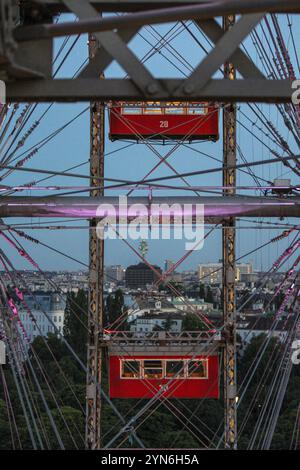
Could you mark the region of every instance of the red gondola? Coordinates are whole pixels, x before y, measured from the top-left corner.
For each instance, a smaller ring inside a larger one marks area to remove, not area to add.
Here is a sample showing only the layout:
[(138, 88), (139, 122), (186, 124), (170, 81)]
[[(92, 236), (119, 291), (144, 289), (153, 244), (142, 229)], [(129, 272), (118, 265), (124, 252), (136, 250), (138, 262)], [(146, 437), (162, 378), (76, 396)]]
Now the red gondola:
[(110, 107), (110, 140), (125, 139), (143, 140), (145, 138), (164, 140), (184, 139), (188, 141), (197, 140), (210, 140), (215, 141), (219, 139), (218, 118), (218, 108), (213, 104), (195, 102), (190, 103), (182, 102), (140, 102), (136, 103), (130, 102), (113, 103)]
[(109, 359), (109, 394), (111, 398), (145, 398), (149, 399), (154, 396), (164, 387), (162, 395), (171, 398), (186, 398), (190, 399), (209, 398), (219, 398), (219, 372), (218, 355), (216, 354), (193, 356), (189, 355), (136, 355), (124, 356), (116, 355), (112, 353)]

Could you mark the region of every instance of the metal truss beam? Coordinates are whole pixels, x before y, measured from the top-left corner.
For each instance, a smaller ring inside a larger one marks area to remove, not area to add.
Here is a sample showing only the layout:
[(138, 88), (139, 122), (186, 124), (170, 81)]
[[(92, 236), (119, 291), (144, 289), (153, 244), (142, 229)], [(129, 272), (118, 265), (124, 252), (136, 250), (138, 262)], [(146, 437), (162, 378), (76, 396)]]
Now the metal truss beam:
[[(75, 34), (79, 34), (111, 30), (116, 29), (120, 30), (135, 27), (141, 27), (150, 23), (155, 24), (165, 22), (180, 21), (190, 19), (194, 19), (198, 20), (209, 19), (219, 15), (237, 13), (242, 14), (260, 13), (264, 14), (268, 10), (263, 7), (263, 1), (259, 2), (232, 1), (222, 2), (197, 2), (197, 5), (177, 6), (175, 1), (169, 3), (173, 7), (164, 9), (155, 1), (150, 5), (155, 7), (155, 10), (139, 12), (128, 15), (118, 16), (111, 16), (102, 18), (96, 17), (76, 22), (66, 22), (54, 25), (50, 24), (43, 24), (24, 27), (17, 29), (15, 36), (18, 40), (38, 39), (56, 37)], [(286, 10), (292, 9), (293, 12), (300, 11), (299, 3), (286, 3)], [(64, 4), (68, 7), (70, 11), (74, 11), (69, 3), (65, 0)], [(97, 13), (97, 5), (91, 2), (92, 9)], [(145, 2), (140, 2), (145, 9)], [(271, 3), (278, 6), (278, 2)], [(114, 11), (118, 11), (117, 6)], [(272, 6), (270, 2), (269, 8)]]
[[(255, 79), (265, 79), (265, 77), (262, 73), (241, 48), (237, 48), (230, 56), (230, 60), (235, 64), (235, 68), (239, 71), (242, 76), (245, 77)], [(205, 20), (206, 21), (198, 20), (195, 21), (212, 43), (216, 45), (220, 41), (221, 41), (224, 35), (224, 31), (217, 21), (215, 19)], [(249, 19), (254, 18), (252, 14)], [(248, 33), (249, 35), (249, 28)]]
[[(134, 205), (144, 204), (147, 212), (145, 216), (150, 217), (157, 205), (178, 205), (178, 215), (183, 214), (201, 217), (203, 205), (205, 220), (222, 220), (228, 217), (300, 217), (300, 197), (292, 196), (287, 198), (265, 197), (227, 196), (221, 197), (194, 197), (190, 196), (180, 197), (152, 197), (151, 201), (146, 197), (131, 197), (127, 199), (127, 207), (131, 207), (129, 221), (140, 215), (140, 208)], [(64, 196), (38, 197), (26, 197), (16, 196), (8, 197), (2, 196), (0, 200), (0, 217), (76, 217), (89, 219), (98, 216), (97, 209), (101, 204), (110, 205), (108, 216), (117, 216), (124, 214), (124, 204), (116, 197), (105, 196), (101, 197)], [(168, 214), (168, 209), (162, 209), (163, 215)]]
[[(211, 0), (146, 0), (144, 3), (139, 0), (91, 0), (91, 4), (97, 11), (102, 13), (107, 12), (131, 12), (148, 10), (152, 8), (166, 8), (170, 6), (180, 6), (188, 4), (205, 3)], [(60, 0), (22, 0), (23, 4), (28, 8), (33, 7), (37, 5), (46, 8), (51, 14), (66, 13), (70, 12), (70, 9)]]
[[(84, 0), (64, 0), (60, 3), (79, 18), (78, 22), (45, 25), (41, 19), (35, 24), (35, 18), (29, 6), (31, 2), (22, 2), (30, 20), (18, 29), (8, 31), (18, 46), (15, 55), (5, 67), (4, 73), (7, 77), (7, 100), (13, 102), (54, 102), (128, 100), (166, 100), (232, 102), (290, 102), (293, 91), (291, 80), (268, 80), (263, 74), (238, 46), (255, 27), (265, 12), (279, 7), (286, 11), (292, 8), (300, 11), (299, 2), (292, 0), (283, 8), (281, 2), (273, 0), (253, 1), (246, 0), (208, 1), (204, 3), (187, 4), (184, 0), (179, 7), (177, 2), (173, 3), (176, 7), (169, 9), (160, 9), (100, 19), (98, 7), (101, 3)], [(143, 24), (154, 22), (169, 22), (193, 17), (215, 45), (210, 53), (187, 79), (162, 79), (153, 75), (139, 60), (127, 44), (135, 35)], [(81, 28), (91, 24), (89, 31), (102, 28), (102, 31), (93, 32), (100, 46), (95, 57), (76, 79), (53, 79), (51, 69), (51, 37), (46, 36), (58, 31), (62, 34), (66, 34), (65, 28)], [(229, 58), (244, 79), (231, 81), (211, 79), (220, 64)], [(260, 12), (243, 15), (237, 24), (230, 31), (224, 32), (215, 20), (207, 18), (224, 14), (228, 11), (248, 12)], [(99, 76), (115, 60), (127, 73), (128, 79), (110, 79), (98, 80)], [(29, 78), (27, 73), (20, 77), (9, 67), (12, 63), (42, 74), (43, 78)], [(40, 1), (39, 5), (54, 6), (55, 2)], [(44, 13), (45, 21), (49, 23), (49, 13)], [(37, 40), (29, 39), (34, 32)], [(43, 63), (39, 64), (38, 57), (43, 58)], [(31, 54), (24, 54), (28, 47)], [(114, 8), (118, 10), (119, 3)], [(120, 29), (114, 29), (118, 24)], [(46, 38), (42, 39), (44, 33)]]
[[(154, 81), (154, 88), (157, 81), (166, 92), (157, 92), (155, 88), (151, 94), (151, 87), (144, 93), (139, 90), (130, 79), (105, 79), (100, 82), (97, 78), (89, 79), (26, 80), (7, 84), (7, 100), (13, 102), (81, 102), (88, 101), (92, 99), (101, 101), (118, 100), (129, 100), (134, 101), (158, 99), (163, 100), (201, 101), (228, 102), (258, 102), (281, 103), (291, 103), (292, 89), (292, 80), (268, 80), (250, 79), (229, 81), (213, 79), (201, 89), (187, 94), (182, 92), (186, 80), (169, 79)], [(171, 90), (178, 90), (177, 92)]]
[[(154, 8), (179, 7), (188, 6), (191, 8), (196, 8), (200, 5), (204, 4), (206, 8), (213, 8), (218, 10), (219, 14), (213, 16), (236, 14), (260, 12), (289, 13), (295, 13), (300, 12), (300, 6), (298, 0), (288, 0), (286, 3), (281, 0), (191, 0), (146, 0), (144, 3), (139, 0), (91, 0), (91, 3), (98, 12), (113, 12), (142, 11)], [(22, 0), (22, 3), (28, 7), (38, 5), (45, 7), (52, 13), (59, 13), (70, 12), (70, 8), (60, 0)]]
[[(115, 31), (108, 31), (106, 32), (98, 32), (94, 33), (95, 38), (97, 39), (102, 47), (102, 50), (106, 51), (111, 57), (111, 58), (116, 60), (120, 66), (124, 69), (131, 78), (138, 89), (144, 93), (153, 86), (154, 78), (151, 74), (124, 42)], [(98, 17), (98, 13), (87, 0), (63, 0), (65, 4), (69, 6), (72, 11), (80, 18), (86, 19), (84, 18)], [(162, 91), (160, 86), (156, 83), (154, 92)], [(105, 71), (100, 69), (97, 74), (100, 74)]]
[[(186, 80), (184, 85), (183, 92), (186, 94), (196, 90), (200, 90), (207, 84), (211, 77), (215, 74), (225, 61), (229, 59), (238, 48), (239, 44), (243, 41), (262, 19), (264, 15), (262, 14), (253, 14), (244, 16), (229, 30), (224, 33), (219, 40), (217, 47), (214, 47)], [(245, 69), (245, 74), (247, 77), (247, 73)]]
[[(236, 396), (237, 392), (236, 379), (236, 316), (235, 283), (236, 242), (235, 221), (234, 217), (229, 217), (223, 225), (222, 239), (223, 245), (222, 249), (223, 253), (223, 313), (225, 344), (223, 360), (224, 374), (224, 422), (225, 440), (224, 444), (226, 449), (236, 449), (237, 445), (237, 411)], [(236, 166), (237, 162), (236, 153), (236, 105), (232, 104), (223, 109), (223, 173), (224, 197), (234, 198), (236, 193)], [(225, 16), (223, 19), (223, 26), (225, 33), (220, 41), (224, 41), (225, 37), (233, 33), (244, 18), (237, 23), (235, 16)], [(224, 76), (227, 81), (234, 82), (236, 78), (236, 69), (233, 63), (227, 60), (231, 57), (228, 55), (224, 62)], [(251, 21), (242, 26), (241, 31), (247, 33), (251, 27)], [(257, 15), (250, 15), (255, 17), (254, 21), (259, 21), (261, 17)]]
[[(89, 235), (89, 294), (87, 360), (86, 407), (86, 434), (85, 439), (86, 449), (94, 450), (101, 448), (101, 422), (102, 404), (101, 395), (97, 386), (102, 389), (102, 373), (103, 351), (99, 341), (99, 337), (102, 332), (104, 303), (103, 298), (104, 272), (104, 242), (97, 237), (96, 230), (90, 230)], [(93, 188), (90, 193), (91, 199), (103, 196), (103, 189), (99, 189), (99, 178), (104, 177), (105, 112), (103, 103), (99, 102), (91, 102), (90, 111), (90, 165), (91, 187)], [(90, 34), (89, 41), (89, 57), (91, 61), (97, 52), (98, 48), (98, 44), (95, 38)], [(90, 221), (90, 229), (96, 228), (98, 220), (93, 217)], [(96, 382), (91, 380), (91, 377), (96, 377)]]

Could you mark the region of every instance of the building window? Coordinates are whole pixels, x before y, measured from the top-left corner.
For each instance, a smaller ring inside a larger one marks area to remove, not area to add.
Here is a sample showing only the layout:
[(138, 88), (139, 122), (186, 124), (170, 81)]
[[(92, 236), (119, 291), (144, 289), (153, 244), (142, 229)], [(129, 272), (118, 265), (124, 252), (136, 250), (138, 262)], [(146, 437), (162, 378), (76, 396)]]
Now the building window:
[(167, 378), (171, 378), (176, 376), (176, 378), (180, 378), (184, 377), (184, 362), (182, 361), (177, 361), (167, 360), (166, 363), (166, 376)]
[(140, 361), (130, 360), (124, 360), (126, 361), (122, 361), (121, 368), (121, 378), (140, 378), (140, 369), (141, 369), (140, 365)]
[(145, 360), (144, 363), (144, 371), (143, 369), (144, 374), (144, 378), (153, 379), (161, 379), (163, 376), (163, 370), (162, 361), (160, 360)]
[(191, 378), (207, 378), (207, 361), (205, 360), (198, 360), (194, 361), (189, 361), (188, 364), (188, 377)]

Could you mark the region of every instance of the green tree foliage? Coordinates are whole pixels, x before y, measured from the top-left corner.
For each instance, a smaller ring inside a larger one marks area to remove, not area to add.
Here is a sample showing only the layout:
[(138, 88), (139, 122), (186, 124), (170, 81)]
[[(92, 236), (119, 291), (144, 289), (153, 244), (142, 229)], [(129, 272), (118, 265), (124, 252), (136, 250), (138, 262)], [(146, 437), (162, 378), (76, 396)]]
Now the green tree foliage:
[(2, 399), (0, 399), (0, 450), (4, 450), (12, 448), (12, 443), (10, 429), (5, 401)]
[[(53, 333), (46, 338), (37, 337), (32, 344), (35, 354), (30, 350), (31, 363), (37, 375), (66, 449), (84, 448), (85, 410), (85, 374), (79, 366), (62, 340)], [(196, 448), (216, 445), (220, 438), (213, 435), (222, 425), (223, 415), (222, 388), (220, 400), (211, 399), (201, 400), (183, 400), (173, 399), (151, 411), (137, 432), (146, 447), (159, 448), (163, 447)], [(260, 412), (260, 406), (266, 396), (268, 386), (274, 375), (276, 364), (272, 359), (272, 353), (278, 351), (279, 346), (276, 340), (271, 340), (255, 372), (249, 388), (238, 410), (239, 427), (242, 431), (239, 437), (239, 447), (246, 449)], [(300, 366), (294, 366), (272, 445), (273, 449), (288, 449), (289, 447), (299, 401), (300, 379)], [(9, 366), (3, 366), (23, 449), (30, 449), (32, 446), (18, 395)], [(43, 430), (43, 443), (45, 448), (58, 449), (59, 446), (41, 398), (31, 385), (32, 379), (28, 372), (29, 368), (24, 363), (24, 375), (27, 379), (35, 405), (39, 412), (39, 417)], [(256, 362), (257, 353), (266, 338), (262, 335), (253, 339), (245, 349), (244, 354), (238, 358), (238, 383), (240, 384)], [(107, 402), (103, 400), (102, 413), (102, 431), (106, 445), (123, 425)], [(3, 388), (0, 381), (0, 450), (13, 448)], [(113, 402), (121, 414), (130, 418), (147, 404), (146, 400), (115, 400)], [(186, 329), (199, 329), (201, 322), (195, 315), (186, 315)], [(133, 439), (123, 440), (126, 435), (122, 434), (121, 438), (116, 444), (122, 443), (122, 447), (137, 447)], [(245, 428), (240, 428), (248, 412), (249, 404), (254, 396), (254, 405)], [(107, 367), (103, 375), (103, 388), (108, 393)], [(267, 387), (260, 387), (260, 381), (267, 371)], [(34, 357), (38, 357), (43, 369), (42, 374)], [(54, 401), (49, 390), (48, 383), (56, 396)], [(170, 411), (173, 403), (177, 410), (173, 415)], [(14, 432), (15, 445), (18, 449), (16, 434)], [(72, 327), (69, 326), (70, 338), (72, 337)], [(144, 416), (136, 424), (138, 425), (143, 421)], [(106, 364), (106, 355), (103, 360)]]
[(64, 336), (67, 341), (74, 350), (80, 357), (80, 358), (85, 360), (86, 356), (87, 332), (87, 325), (88, 303), (87, 295), (84, 290), (80, 289), (77, 294), (73, 292), (68, 293), (66, 302), (64, 326)]
[[(175, 297), (178, 295), (185, 295), (185, 289), (184, 285), (180, 282), (178, 282), (171, 280), (166, 284), (162, 284), (159, 286), (159, 290), (161, 291), (165, 291), (170, 295)], [(179, 293), (177, 294), (175, 294), (174, 289)]]
[(205, 299), (206, 297), (206, 291), (205, 287), (203, 283), (200, 283), (199, 290), (199, 296), (201, 299)]
[(212, 290), (210, 286), (207, 286), (207, 290), (206, 294), (205, 301), (209, 303), (213, 303), (213, 295)]
[(200, 318), (194, 313), (187, 313), (183, 320), (182, 327), (183, 331), (198, 331), (202, 330), (206, 327), (205, 326)]
[[(107, 299), (106, 300), (106, 324), (111, 324), (115, 322), (116, 322), (122, 313), (124, 308), (124, 297), (123, 293), (121, 289), (119, 289), (113, 294), (108, 295)], [(124, 325), (124, 323), (121, 324)]]

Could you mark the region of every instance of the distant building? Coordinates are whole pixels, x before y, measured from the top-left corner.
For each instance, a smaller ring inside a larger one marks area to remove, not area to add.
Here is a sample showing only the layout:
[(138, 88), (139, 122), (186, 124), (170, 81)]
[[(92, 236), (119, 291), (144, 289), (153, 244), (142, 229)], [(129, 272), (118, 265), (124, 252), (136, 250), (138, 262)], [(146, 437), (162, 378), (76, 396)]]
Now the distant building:
[(64, 319), (64, 315), (66, 303), (64, 298), (56, 293), (42, 293), (40, 292), (33, 295), (24, 294), (24, 300), (36, 321), (36, 325), (31, 319), (27, 311), (21, 308), (22, 304), (19, 305), (19, 315), (25, 329), (29, 341), (31, 342), (38, 336), (47, 336), (48, 333), (56, 333), (63, 334)]
[(200, 264), (198, 267), (198, 277), (200, 281), (200, 282), (204, 283), (213, 284), (220, 284), (222, 281), (222, 264), (220, 263), (209, 263), (205, 264)]
[(142, 317), (148, 314), (152, 314), (153, 315), (158, 316), (162, 313), (169, 312), (175, 313), (179, 311), (175, 307), (171, 301), (164, 298), (158, 298), (146, 297), (142, 296), (140, 297), (136, 297), (133, 307), (128, 310), (128, 322), (132, 322), (134, 320), (138, 317)]
[(252, 339), (262, 334), (269, 335), (274, 338), (277, 338), (280, 342), (284, 342), (287, 338), (288, 332), (292, 326), (293, 320), (292, 318), (289, 319), (283, 318), (278, 321), (274, 330), (272, 328), (274, 321), (274, 317), (267, 317), (262, 315), (256, 316), (241, 315), (238, 319), (237, 324), (237, 332), (243, 344), (242, 351), (248, 343), (249, 344)]
[(181, 297), (178, 297), (174, 299), (173, 298), (172, 302), (176, 309), (180, 310), (184, 312), (192, 312), (196, 310), (201, 310), (201, 311), (209, 313), (213, 310), (213, 304), (211, 303), (205, 302), (204, 299), (193, 299), (189, 298), (188, 301)]
[[(150, 267), (144, 263), (138, 263), (140, 264), (130, 266), (126, 269), (125, 276), (126, 287), (133, 289), (143, 288), (154, 283), (158, 278), (158, 277)], [(159, 272), (160, 276), (162, 273), (161, 269), (157, 266), (153, 266), (155, 270)]]
[(237, 263), (236, 266), (236, 274), (235, 274), (237, 282), (238, 281), (240, 281), (242, 275), (248, 275), (253, 273), (253, 267), (252, 263)]
[(254, 285), (258, 280), (258, 277), (257, 273), (253, 273), (253, 272), (251, 273), (241, 273), (241, 278), (240, 280), (245, 283), (248, 284)]
[(110, 266), (106, 266), (105, 269), (105, 281), (108, 282), (120, 283), (124, 281), (125, 275), (125, 269), (123, 266), (119, 265), (112, 265)]
[(164, 269), (165, 272), (169, 271), (174, 265), (175, 263), (171, 260), (165, 260)]
[[(205, 264), (200, 264), (198, 267), (198, 278), (201, 282), (209, 284), (222, 284), (222, 263), (207, 263)], [(235, 277), (236, 281), (240, 281), (242, 275), (249, 274), (253, 273), (253, 268), (252, 263), (236, 263)]]
[(176, 272), (172, 271), (167, 277), (167, 280), (179, 283), (183, 282), (183, 273)]
[(168, 324), (168, 330), (177, 333), (181, 332), (182, 328), (182, 315), (172, 312), (162, 312), (158, 314), (145, 314), (141, 317), (137, 317), (135, 320), (130, 323), (130, 331), (135, 332), (144, 333), (148, 333), (157, 330), (164, 330)]

